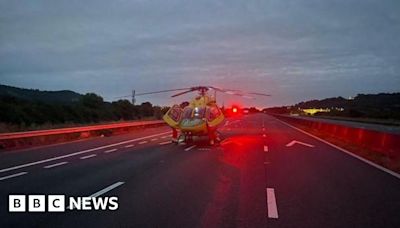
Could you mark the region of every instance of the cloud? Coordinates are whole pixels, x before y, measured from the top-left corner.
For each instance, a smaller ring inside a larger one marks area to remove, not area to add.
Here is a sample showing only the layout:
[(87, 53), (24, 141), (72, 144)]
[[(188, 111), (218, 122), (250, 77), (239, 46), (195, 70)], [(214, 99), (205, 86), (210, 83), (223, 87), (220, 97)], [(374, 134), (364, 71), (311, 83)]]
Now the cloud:
[[(399, 1), (388, 1), (356, 0), (316, 1), (305, 0), (289, 1), (160, 1), (49, 1), (0, 1), (0, 78), (2, 83), (18, 86), (52, 90), (59, 89), (71, 89), (81, 92), (96, 92), (110, 100), (121, 95), (130, 94), (130, 90), (146, 91), (202, 84), (206, 84), (273, 93), (271, 98), (247, 102), (256, 106), (288, 104), (306, 99), (353, 95), (357, 93), (390, 92), (396, 91), (400, 82), (400, 45), (398, 41), (400, 33)], [(163, 96), (142, 98), (161, 104), (169, 104), (171, 100)], [(222, 97), (228, 101), (234, 99)]]

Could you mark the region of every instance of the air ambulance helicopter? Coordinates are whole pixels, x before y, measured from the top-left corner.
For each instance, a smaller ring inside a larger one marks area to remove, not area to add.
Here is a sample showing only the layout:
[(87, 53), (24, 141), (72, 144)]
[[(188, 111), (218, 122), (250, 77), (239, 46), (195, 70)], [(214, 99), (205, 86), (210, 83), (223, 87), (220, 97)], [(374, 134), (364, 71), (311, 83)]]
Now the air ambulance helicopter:
[[(184, 102), (179, 105), (175, 104), (167, 111), (163, 117), (163, 119), (173, 130), (173, 142), (177, 143), (182, 142), (190, 142), (193, 140), (193, 136), (208, 136), (210, 145), (214, 145), (215, 141), (219, 141), (219, 134), (217, 130), (223, 123), (225, 119), (225, 116), (216, 102), (216, 93), (219, 92), (251, 99), (254, 98), (248, 95), (271, 96), (267, 94), (251, 92), (244, 92), (237, 90), (230, 90), (209, 86), (195, 86), (195, 87), (175, 89), (150, 92), (135, 94), (137, 96), (169, 92), (178, 91), (183, 91), (171, 96), (172, 97), (176, 97), (191, 92), (198, 91), (198, 96), (194, 97), (190, 102)], [(214, 90), (214, 96), (210, 95), (207, 91)], [(178, 138), (178, 130), (180, 134)]]

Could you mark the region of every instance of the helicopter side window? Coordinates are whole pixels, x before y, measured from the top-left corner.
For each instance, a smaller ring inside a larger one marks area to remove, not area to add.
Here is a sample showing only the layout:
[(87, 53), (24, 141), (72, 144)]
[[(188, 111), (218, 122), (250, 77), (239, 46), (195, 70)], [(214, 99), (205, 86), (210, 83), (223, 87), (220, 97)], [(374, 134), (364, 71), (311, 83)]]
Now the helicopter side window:
[(211, 121), (217, 118), (220, 114), (220, 110), (216, 107), (210, 107), (208, 113), (208, 120)]
[(169, 115), (172, 120), (176, 122), (178, 122), (180, 120), (181, 112), (182, 112), (180, 107), (176, 105), (172, 107), (171, 110), (168, 115)]
[(193, 109), (189, 107), (186, 107), (183, 112), (183, 119), (191, 119), (192, 117), (192, 113)]
[(204, 118), (206, 110), (204, 107), (195, 107), (193, 111), (193, 114), (194, 118), (199, 119), (200, 119)]

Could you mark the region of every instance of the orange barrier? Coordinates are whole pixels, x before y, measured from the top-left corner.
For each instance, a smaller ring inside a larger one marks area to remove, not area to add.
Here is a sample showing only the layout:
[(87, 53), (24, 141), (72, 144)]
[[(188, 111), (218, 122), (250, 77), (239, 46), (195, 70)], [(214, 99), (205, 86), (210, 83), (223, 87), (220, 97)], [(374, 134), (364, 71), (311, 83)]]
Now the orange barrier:
[(16, 148), (28, 146), (40, 145), (56, 143), (75, 140), (85, 138), (99, 136), (107, 136), (120, 133), (128, 132), (134, 129), (149, 127), (154, 127), (161, 126), (165, 125), (165, 122), (160, 120), (156, 120), (154, 121), (145, 121), (129, 122), (109, 124), (105, 124), (89, 126), (57, 129), (43, 130), (22, 132), (6, 133), (0, 134), (0, 148)]
[(368, 148), (372, 150), (383, 154), (389, 157), (400, 158), (400, 135), (396, 134), (372, 130), (360, 128), (357, 128), (339, 124), (328, 123), (315, 120), (309, 120), (292, 117), (284, 115), (273, 115), (277, 118), (294, 125), (298, 125), (308, 127), (322, 132), (328, 134), (345, 142), (351, 144), (355, 144), (365, 148)]

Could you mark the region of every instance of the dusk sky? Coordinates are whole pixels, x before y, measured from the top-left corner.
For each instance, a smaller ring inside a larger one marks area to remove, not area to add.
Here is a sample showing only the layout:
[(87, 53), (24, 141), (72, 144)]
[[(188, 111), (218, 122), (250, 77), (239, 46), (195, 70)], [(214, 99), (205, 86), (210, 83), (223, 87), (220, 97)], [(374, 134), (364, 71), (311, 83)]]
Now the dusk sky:
[[(142, 92), (199, 85), (209, 85), (258, 92), (270, 93), (273, 97), (250, 100), (221, 96), (225, 104), (235, 101), (260, 107), (291, 104), (304, 100), (340, 96), (347, 97), (362, 93), (400, 92), (400, 0), (342, 0), (332, 1), (310, 0), (295, 0), (291, 1), (275, 0), (244, 1), (232, 0), (187, 1), (145, 0), (131, 1), (52, 0), (0, 1), (0, 84), (45, 90), (72, 90), (80, 93), (95, 92), (110, 101), (119, 96), (129, 95), (132, 89)], [(171, 99), (165, 95), (142, 97), (137, 102), (148, 100), (156, 104), (166, 105), (184, 100), (189, 96)]]

